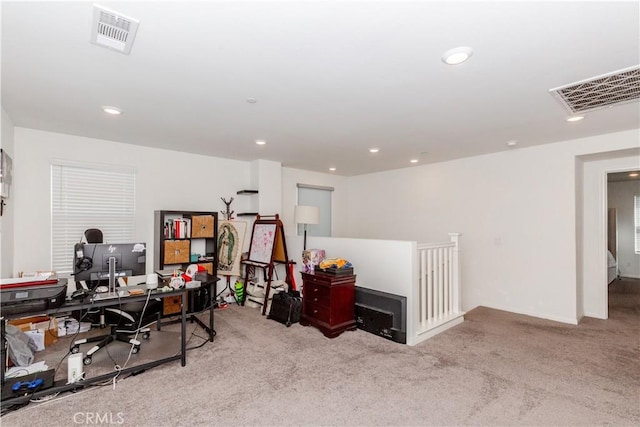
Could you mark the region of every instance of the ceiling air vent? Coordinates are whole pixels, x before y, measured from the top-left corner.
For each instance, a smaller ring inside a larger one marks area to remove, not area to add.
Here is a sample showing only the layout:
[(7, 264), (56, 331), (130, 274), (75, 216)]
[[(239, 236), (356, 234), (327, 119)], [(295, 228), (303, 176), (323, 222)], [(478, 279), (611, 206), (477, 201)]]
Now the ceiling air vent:
[(139, 21), (123, 15), (98, 5), (94, 5), (92, 32), (91, 35), (91, 42), (101, 46), (109, 48), (125, 54), (129, 54), (133, 43), (138, 26)]
[(591, 111), (603, 108), (635, 101), (640, 99), (640, 66), (635, 66), (600, 76), (549, 90), (571, 114)]

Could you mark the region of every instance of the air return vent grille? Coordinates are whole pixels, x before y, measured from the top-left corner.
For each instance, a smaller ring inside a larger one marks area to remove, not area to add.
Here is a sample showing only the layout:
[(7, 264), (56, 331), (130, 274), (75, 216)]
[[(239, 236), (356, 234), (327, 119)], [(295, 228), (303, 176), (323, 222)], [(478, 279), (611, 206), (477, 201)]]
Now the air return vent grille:
[(94, 5), (93, 20), (91, 42), (117, 51), (125, 54), (129, 54), (133, 43), (139, 22), (134, 19), (97, 5)]
[(606, 107), (632, 102), (640, 99), (640, 66), (635, 66), (572, 84), (552, 89), (550, 91), (563, 105), (571, 114), (587, 112)]

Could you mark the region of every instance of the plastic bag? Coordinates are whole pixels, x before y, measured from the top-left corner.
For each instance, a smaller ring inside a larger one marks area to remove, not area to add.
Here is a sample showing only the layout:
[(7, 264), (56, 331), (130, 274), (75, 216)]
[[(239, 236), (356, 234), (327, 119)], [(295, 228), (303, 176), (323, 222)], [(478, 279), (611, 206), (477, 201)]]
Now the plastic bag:
[(17, 327), (8, 323), (6, 326), (6, 332), (5, 336), (8, 344), (8, 353), (15, 366), (27, 366), (33, 363), (34, 357), (33, 351), (35, 350), (35, 345), (31, 343), (27, 335)]

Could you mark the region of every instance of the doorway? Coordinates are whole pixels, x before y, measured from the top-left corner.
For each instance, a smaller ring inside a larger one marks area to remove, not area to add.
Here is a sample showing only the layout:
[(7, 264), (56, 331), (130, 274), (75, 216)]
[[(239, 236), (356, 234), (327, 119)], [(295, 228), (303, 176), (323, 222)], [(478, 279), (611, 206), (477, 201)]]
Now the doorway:
[[(607, 182), (609, 173), (627, 172), (638, 169), (638, 159), (640, 155), (640, 149), (634, 148), (622, 150), (581, 156), (576, 157), (576, 223), (578, 232), (576, 238), (576, 280), (576, 308), (577, 320), (584, 316), (604, 319), (608, 319), (608, 231), (608, 186)], [(618, 266), (622, 267), (621, 259), (621, 233), (617, 232), (616, 251), (619, 259)], [(621, 211), (617, 208), (616, 217), (616, 228), (620, 231)]]
[[(629, 170), (628, 171), (607, 173), (607, 246), (608, 254), (607, 284), (609, 291), (609, 308), (611, 308), (611, 290), (632, 290), (634, 282), (629, 279), (640, 279), (640, 208), (639, 204), (640, 198), (640, 170)], [(625, 282), (625, 286), (615, 286), (622, 278)]]

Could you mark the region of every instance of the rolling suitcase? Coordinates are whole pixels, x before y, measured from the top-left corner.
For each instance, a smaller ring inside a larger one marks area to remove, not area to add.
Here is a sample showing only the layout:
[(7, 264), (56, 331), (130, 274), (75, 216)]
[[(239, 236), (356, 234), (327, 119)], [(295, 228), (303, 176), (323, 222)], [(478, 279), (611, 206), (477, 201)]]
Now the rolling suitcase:
[(272, 299), (270, 311), (267, 318), (272, 319), (284, 324), (288, 327), (293, 323), (299, 322), (301, 316), (302, 306), (302, 299), (298, 291), (288, 292), (283, 291), (275, 294)]

